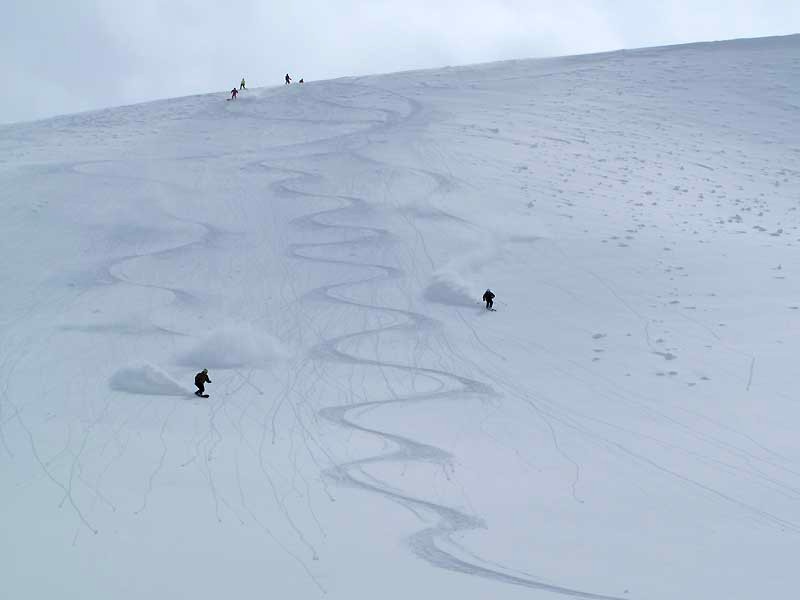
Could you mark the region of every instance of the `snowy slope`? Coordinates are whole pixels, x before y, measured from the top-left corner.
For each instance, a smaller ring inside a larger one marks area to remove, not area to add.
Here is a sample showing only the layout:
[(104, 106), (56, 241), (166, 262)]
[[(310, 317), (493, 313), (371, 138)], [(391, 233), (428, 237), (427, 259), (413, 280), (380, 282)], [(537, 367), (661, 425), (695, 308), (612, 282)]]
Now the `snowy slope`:
[[(800, 36), (455, 68), (249, 90), (233, 103), (217, 93), (0, 127), (0, 187), (3, 295), (0, 299), (0, 598), (179, 598), (626, 598), (650, 600), (788, 598), (797, 592), (793, 569), (800, 546), (800, 412), (795, 383), (800, 345)], [(192, 376), (208, 367), (210, 399), (193, 397)], [(478, 300), (487, 286), (497, 292), (497, 312), (487, 313)]]

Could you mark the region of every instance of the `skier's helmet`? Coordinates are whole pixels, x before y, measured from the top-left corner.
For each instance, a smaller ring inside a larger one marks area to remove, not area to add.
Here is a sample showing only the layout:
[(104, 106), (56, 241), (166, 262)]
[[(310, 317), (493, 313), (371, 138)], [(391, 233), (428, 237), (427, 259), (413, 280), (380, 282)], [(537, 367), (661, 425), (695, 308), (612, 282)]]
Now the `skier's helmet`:
[(208, 369), (206, 368), (205, 367), (202, 371), (202, 372), (207, 374), (208, 373)]

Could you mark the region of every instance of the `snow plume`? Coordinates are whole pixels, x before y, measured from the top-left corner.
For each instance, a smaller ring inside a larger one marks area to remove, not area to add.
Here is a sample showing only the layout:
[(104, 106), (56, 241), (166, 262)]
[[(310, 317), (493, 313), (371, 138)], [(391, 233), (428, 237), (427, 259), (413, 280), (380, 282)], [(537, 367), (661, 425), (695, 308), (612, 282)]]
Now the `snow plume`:
[(110, 387), (116, 390), (134, 394), (157, 395), (174, 396), (188, 394), (189, 390), (157, 366), (143, 362), (130, 365), (120, 369), (110, 378)]
[(453, 266), (449, 266), (437, 271), (433, 274), (431, 283), (425, 289), (423, 296), (427, 301), (443, 304), (459, 306), (473, 306), (480, 297), (481, 291), (478, 286), (468, 283)]
[(271, 335), (240, 326), (232, 326), (218, 329), (211, 332), (197, 343), (193, 348), (179, 357), (180, 364), (202, 368), (233, 368), (245, 366), (259, 367), (283, 358), (288, 354), (281, 342)]
[(458, 256), (433, 273), (430, 281), (423, 293), (424, 299), (430, 302), (454, 306), (475, 306), (480, 300), (486, 285), (476, 280), (476, 276), (485, 265), (497, 257), (501, 244), (496, 239), (496, 233), (482, 232), (481, 238), (477, 241), (472, 241), (473, 249)]

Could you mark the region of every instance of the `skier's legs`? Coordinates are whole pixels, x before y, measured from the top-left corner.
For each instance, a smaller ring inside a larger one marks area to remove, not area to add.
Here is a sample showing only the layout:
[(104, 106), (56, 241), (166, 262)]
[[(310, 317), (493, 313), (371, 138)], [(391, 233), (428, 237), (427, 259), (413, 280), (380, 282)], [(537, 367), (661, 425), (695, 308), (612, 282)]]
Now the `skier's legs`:
[(198, 389), (195, 393), (195, 395), (200, 396), (205, 392), (203, 383), (200, 383), (195, 385), (199, 388)]

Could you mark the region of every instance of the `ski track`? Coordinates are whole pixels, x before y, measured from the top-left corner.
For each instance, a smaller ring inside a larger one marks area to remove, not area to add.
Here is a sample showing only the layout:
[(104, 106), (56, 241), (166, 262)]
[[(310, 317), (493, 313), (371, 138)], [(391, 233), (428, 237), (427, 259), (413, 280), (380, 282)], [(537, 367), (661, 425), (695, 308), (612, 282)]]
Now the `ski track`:
[[(438, 322), (422, 314), (391, 307), (352, 301), (336, 293), (361, 284), (400, 278), (406, 274), (391, 265), (317, 257), (311, 251), (321, 248), (369, 244), (379, 246), (390, 242), (390, 232), (379, 228), (342, 223), (351, 212), (361, 212), (366, 202), (357, 197), (301, 191), (303, 185), (324, 183), (319, 175), (294, 171), (286, 178), (272, 186), (277, 195), (308, 200), (331, 199), (340, 202), (340, 207), (318, 211), (293, 219), (293, 226), (359, 234), (355, 238), (344, 241), (289, 244), (288, 254), (297, 260), (360, 268), (366, 272), (364, 277), (317, 287), (306, 294), (305, 300), (317, 300), (392, 316), (392, 323), (386, 326), (358, 331), (323, 340), (314, 347), (311, 354), (316, 360), (350, 364), (363, 368), (392, 369), (416, 375), (423, 374), (436, 379), (445, 391), (392, 397), (382, 400), (371, 400), (321, 409), (319, 415), (343, 428), (377, 437), (395, 447), (394, 451), (334, 465), (326, 471), (327, 476), (340, 484), (369, 492), (402, 505), (418, 515), (429, 514), (437, 521), (436, 526), (424, 528), (408, 537), (409, 546), (418, 557), (435, 567), (495, 581), (579, 598), (621, 600), (619, 597), (588, 592), (543, 582), (523, 576), (510, 574), (509, 569), (496, 565), (492, 569), (488, 562), (473, 555), (471, 562), (441, 548), (443, 542), (453, 544), (452, 537), (461, 532), (485, 527), (482, 520), (447, 506), (401, 493), (388, 483), (366, 476), (361, 467), (371, 464), (399, 462), (435, 463), (445, 469), (453, 458), (441, 449), (384, 431), (364, 426), (347, 417), (349, 413), (395, 404), (408, 405), (419, 402), (434, 402), (444, 399), (490, 398), (497, 393), (487, 384), (449, 371), (366, 358), (341, 350), (340, 346), (347, 340), (375, 338), (382, 332), (400, 330), (414, 336), (419, 330), (437, 328)], [(370, 133), (402, 126), (420, 116), (421, 106), (406, 97), (410, 110), (404, 119), (393, 114)], [(564, 455), (577, 469), (571, 492), (577, 501), (575, 487), (580, 477), (580, 466)], [(440, 186), (444, 177), (425, 171), (417, 171), (426, 173)], [(554, 443), (558, 447), (555, 431), (549, 424)], [(314, 157), (326, 156), (315, 152)], [(352, 154), (361, 161), (360, 154)]]
[[(162, 306), (175, 305), (187, 307), (202, 306), (206, 299), (179, 288), (153, 284), (125, 276), (124, 270), (138, 261), (165, 258), (176, 258), (191, 252), (192, 248), (213, 246), (230, 234), (215, 227), (209, 223), (188, 219), (163, 211), (166, 219), (198, 227), (201, 233), (195, 239), (158, 250), (121, 256), (101, 262), (90, 286), (107, 285), (124, 285), (165, 292), (167, 296)], [(13, 367), (6, 370), (3, 395), (14, 410), (14, 417), (27, 435), (32, 453), (46, 477), (64, 492), (59, 507), (66, 502), (72, 507), (81, 524), (93, 534), (101, 532), (87, 518), (85, 509), (78, 504), (73, 493), (73, 483), (76, 473), (81, 470), (81, 457), (90, 439), (94, 425), (102, 420), (109, 407), (109, 398), (97, 418), (84, 429), (84, 434), (77, 453), (70, 451), (68, 442), (64, 452), (73, 455), (66, 482), (56, 477), (41, 458), (32, 432), (23, 419), (21, 410), (8, 398), (7, 386), (13, 375)], [(195, 463), (206, 482), (216, 520), (222, 523), (221, 505), (236, 512), (218, 488), (212, 466), (214, 450), (223, 438), (216, 424), (217, 414), (225, 406), (226, 394), (215, 394), (223, 400), (209, 404), (206, 432), (196, 439), (194, 455), (179, 465), (185, 467)], [(120, 161), (94, 160), (61, 163), (47, 168), (54, 172), (71, 172), (84, 177), (154, 184), (167, 188), (172, 194), (191, 196), (191, 190), (181, 185), (145, 177), (106, 172), (101, 169), (105, 166), (117, 166)], [(297, 537), (310, 553), (313, 559), (317, 561), (317, 551), (291, 516), (284, 498), (280, 496), (265, 461), (263, 441), (256, 451), (261, 471), (276, 504)], [(132, 511), (132, 515), (140, 515), (146, 508), (155, 482), (169, 452), (164, 436), (169, 419), (177, 406), (176, 401), (162, 423), (159, 434), (162, 449), (157, 462), (147, 479), (140, 506)], [(311, 571), (303, 558), (278, 539), (243, 502), (248, 513), (269, 538), (298, 564), (319, 591), (324, 595), (327, 591), (316, 575)], [(79, 478), (92, 491), (95, 501), (99, 498), (115, 512), (117, 507), (100, 492), (100, 481), (125, 451), (124, 445), (102, 470), (93, 485)], [(114, 432), (116, 441), (121, 430), (127, 425), (124, 421)], [(161, 333), (171, 336), (182, 334), (161, 329)], [(146, 410), (153, 401), (149, 399), (138, 412)], [(80, 527), (73, 537), (73, 546), (77, 543)], [(175, 160), (183, 160), (196, 157), (180, 157)], [(207, 158), (219, 158), (218, 154)]]

